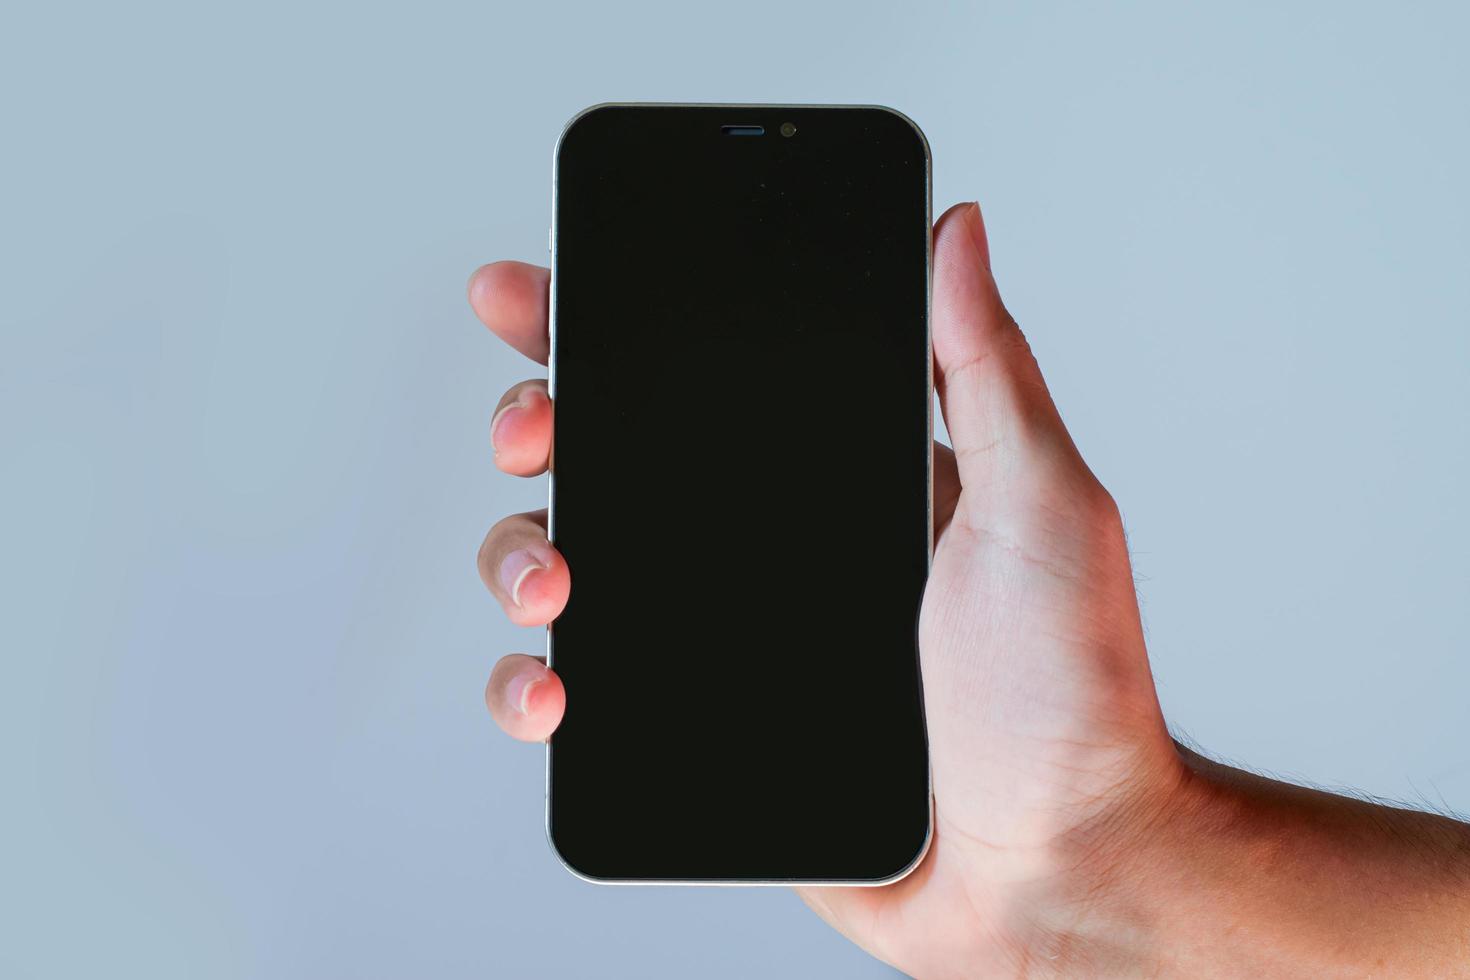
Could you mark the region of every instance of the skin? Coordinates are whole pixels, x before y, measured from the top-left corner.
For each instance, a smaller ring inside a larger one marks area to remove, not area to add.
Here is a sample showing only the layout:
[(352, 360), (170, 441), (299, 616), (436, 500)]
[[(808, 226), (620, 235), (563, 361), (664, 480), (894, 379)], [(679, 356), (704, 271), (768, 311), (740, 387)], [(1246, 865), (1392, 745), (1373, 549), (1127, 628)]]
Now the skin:
[[(1176, 745), (1166, 729), (1151, 677), (1122, 524), (1115, 503), (1088, 468), (1065, 428), (1026, 340), (1000, 300), (979, 206), (965, 203), (947, 210), (935, 227), (933, 331), (937, 391), (954, 448), (935, 445), (935, 556), (919, 623), (935, 795), (936, 829), (928, 856), (910, 876), (883, 888), (804, 888), (799, 894), (820, 916), (870, 953), (917, 977), (1159, 975), (1470, 976), (1470, 829), (1457, 821), (1290, 786), (1219, 766)], [(531, 626), (552, 622), (566, 604), (572, 578), (547, 538), (543, 511), (506, 517), (492, 528), (479, 551), (480, 576), (515, 624)], [(500, 261), (477, 270), (469, 284), (470, 305), (499, 338), (540, 364), (548, 359), (546, 268)], [(513, 653), (495, 665), (484, 696), (494, 720), (514, 738), (537, 742), (553, 733), (566, 707), (562, 684), (540, 659)], [(545, 472), (551, 449), (551, 406), (544, 381), (531, 379), (508, 390), (493, 415), (491, 438), (497, 466), (527, 478)]]

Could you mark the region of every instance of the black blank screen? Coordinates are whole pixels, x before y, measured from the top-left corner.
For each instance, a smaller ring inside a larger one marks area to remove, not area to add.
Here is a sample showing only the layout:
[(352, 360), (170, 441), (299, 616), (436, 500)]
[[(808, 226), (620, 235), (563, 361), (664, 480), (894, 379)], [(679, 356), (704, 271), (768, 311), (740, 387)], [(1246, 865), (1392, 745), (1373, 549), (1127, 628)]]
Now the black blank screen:
[[(875, 880), (900, 872), (919, 854), (929, 830), (928, 771), (916, 650), (917, 616), (928, 565), (928, 164), (923, 138), (903, 117), (878, 108), (674, 107), (610, 106), (583, 113), (564, 134), (557, 157), (553, 378), (555, 399), (553, 537), (571, 570), (571, 599), (552, 629), (552, 662), (567, 688), (567, 715), (551, 742), (549, 824), (553, 845), (574, 871), (604, 879)], [(764, 136), (729, 135), (728, 125), (763, 125)]]

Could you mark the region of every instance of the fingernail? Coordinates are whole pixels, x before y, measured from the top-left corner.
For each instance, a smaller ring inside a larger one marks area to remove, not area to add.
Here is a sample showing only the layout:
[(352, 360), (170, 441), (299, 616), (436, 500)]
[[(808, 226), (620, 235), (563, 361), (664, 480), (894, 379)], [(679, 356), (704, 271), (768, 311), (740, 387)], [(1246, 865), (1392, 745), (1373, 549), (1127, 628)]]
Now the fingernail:
[(492, 447), (495, 453), (499, 453), (498, 440), (498, 429), (504, 417), (512, 411), (529, 407), (532, 401), (544, 394), (539, 387), (532, 386), (525, 389), (519, 394), (515, 400), (499, 409), (492, 418), (490, 429)]
[(971, 202), (968, 212), (968, 225), (975, 245), (981, 257), (982, 262), (987, 270), (991, 268), (987, 234), (982, 213), (978, 202)]
[(508, 682), (505, 694), (507, 702), (514, 710), (523, 715), (529, 715), (533, 699), (533, 693), (543, 680), (542, 675), (528, 672), (516, 675)]
[(528, 400), (528, 396), (533, 391), (538, 391), (534, 388), (526, 388), (509, 404), (500, 408), (490, 420), (490, 447), (495, 451), (495, 455), (500, 455), (500, 421), (517, 408), (524, 408), (532, 402)]
[(499, 569), (500, 581), (503, 588), (516, 607), (522, 607), (520, 594), (526, 580), (531, 574), (549, 567), (549, 561), (529, 549), (521, 549), (507, 554)]

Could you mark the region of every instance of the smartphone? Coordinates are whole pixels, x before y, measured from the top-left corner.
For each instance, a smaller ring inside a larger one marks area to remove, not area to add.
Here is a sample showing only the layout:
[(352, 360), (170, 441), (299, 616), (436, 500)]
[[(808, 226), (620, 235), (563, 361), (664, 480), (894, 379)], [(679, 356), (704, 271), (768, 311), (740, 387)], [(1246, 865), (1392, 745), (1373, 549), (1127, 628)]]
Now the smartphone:
[(570, 121), (554, 151), (550, 378), (555, 423), (548, 530), (571, 570), (571, 598), (548, 632), (548, 658), (566, 687), (566, 716), (548, 744), (547, 832), (555, 851), (574, 874), (598, 882), (883, 884), (900, 878), (920, 862), (931, 835), (930, 777), (917, 646), (917, 621), (932, 552), (931, 194), (928, 141), (908, 117), (877, 106), (603, 104)]

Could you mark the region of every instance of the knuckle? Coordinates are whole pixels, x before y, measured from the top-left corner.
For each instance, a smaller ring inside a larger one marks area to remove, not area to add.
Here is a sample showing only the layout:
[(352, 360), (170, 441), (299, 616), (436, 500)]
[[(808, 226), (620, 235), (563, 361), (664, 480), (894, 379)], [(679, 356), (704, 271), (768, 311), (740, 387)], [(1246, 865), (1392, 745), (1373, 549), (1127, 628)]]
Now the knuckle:
[(489, 530), (486, 540), (497, 539), (514, 532), (527, 521), (526, 515), (520, 514), (512, 514), (504, 517), (497, 521)]
[(1114, 496), (1094, 477), (1089, 481), (1090, 485), (1087, 494), (1088, 513), (1094, 526), (1110, 535), (1123, 535), (1123, 520), (1120, 508)]
[(487, 534), (476, 549), (476, 566), (482, 578), (488, 582), (490, 569), (493, 561), (491, 547), (491, 535)]
[(508, 391), (505, 397), (509, 401), (518, 401), (524, 399), (529, 393), (538, 392), (545, 395), (547, 388), (547, 382), (542, 379), (528, 379), (513, 385)]
[(514, 532), (516, 523), (521, 519), (521, 515), (511, 515), (501, 519), (494, 524), (485, 535), (477, 550), (477, 564), (482, 570), (489, 569), (493, 562), (500, 543), (510, 534)]

